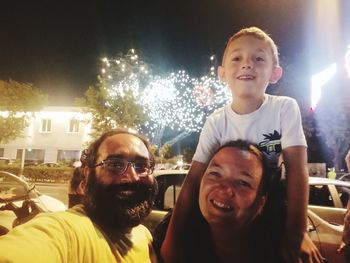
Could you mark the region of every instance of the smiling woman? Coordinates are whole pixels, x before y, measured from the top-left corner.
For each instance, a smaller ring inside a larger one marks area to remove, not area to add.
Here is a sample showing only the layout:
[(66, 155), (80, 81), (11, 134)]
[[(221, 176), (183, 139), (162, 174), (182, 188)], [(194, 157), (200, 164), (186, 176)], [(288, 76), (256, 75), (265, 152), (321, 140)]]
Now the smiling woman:
[(201, 212), (205, 219), (211, 227), (211, 233), (221, 235), (220, 231), (224, 229), (224, 233), (242, 233), (246, 231), (245, 226), (248, 226), (261, 212), (266, 200), (266, 196), (261, 194), (262, 168), (261, 157), (255, 155), (247, 150), (243, 150), (229, 144), (217, 152), (212, 159), (203, 177), (200, 188), (199, 199), (199, 205)]
[(254, 230), (258, 217), (261, 213), (266, 201), (266, 185), (264, 181), (266, 177), (266, 172), (264, 172), (264, 157), (256, 147), (248, 142), (240, 141), (234, 141), (224, 145), (214, 154), (202, 179), (199, 192), (199, 207), (201, 214), (208, 225), (207, 239), (213, 244), (210, 250), (216, 258), (223, 262), (233, 259), (238, 262), (255, 262), (258, 254), (253, 241), (258, 238)]
[[(188, 219), (183, 230), (179, 235), (181, 245), (177, 251), (177, 262), (261, 262), (261, 258), (270, 262), (279, 262), (280, 253), (277, 246), (278, 232), (272, 233), (271, 229), (276, 227), (275, 221), (265, 215), (265, 206), (271, 187), (271, 178), (274, 178), (267, 165), (265, 158), (255, 145), (245, 141), (238, 140), (227, 143), (218, 149), (211, 159), (202, 179), (195, 209), (191, 211), (191, 215)], [(155, 232), (155, 241), (161, 243), (164, 238), (161, 227), (165, 227), (170, 218), (166, 217), (160, 227)], [(274, 226), (265, 229), (267, 217)], [(283, 209), (279, 212), (283, 214)]]

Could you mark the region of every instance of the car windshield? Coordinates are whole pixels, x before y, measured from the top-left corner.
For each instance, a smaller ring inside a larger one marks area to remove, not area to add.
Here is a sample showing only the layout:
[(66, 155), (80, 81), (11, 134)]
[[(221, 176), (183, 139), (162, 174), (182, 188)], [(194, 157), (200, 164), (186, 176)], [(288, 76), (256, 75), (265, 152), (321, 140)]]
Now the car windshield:
[(334, 205), (331, 194), (329, 191), (328, 187), (329, 186), (320, 184), (321, 185), (310, 185), (309, 200), (309, 204), (312, 205), (322, 206), (329, 207), (333, 207)]
[(32, 197), (31, 195), (35, 194), (33, 190), (35, 189), (35, 184), (29, 185), (24, 181), (16, 176), (10, 173), (0, 171), (0, 203), (4, 203), (12, 201), (17, 201), (26, 199)]

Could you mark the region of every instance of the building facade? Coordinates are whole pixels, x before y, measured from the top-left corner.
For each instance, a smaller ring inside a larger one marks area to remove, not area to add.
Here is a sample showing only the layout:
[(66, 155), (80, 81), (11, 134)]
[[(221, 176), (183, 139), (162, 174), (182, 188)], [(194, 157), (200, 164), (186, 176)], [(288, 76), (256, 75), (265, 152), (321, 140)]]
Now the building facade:
[(28, 126), (25, 130), (22, 136), (6, 144), (0, 144), (0, 157), (5, 157), (14, 160), (24, 160), (29, 163), (42, 163), (50, 162), (65, 163), (69, 164), (79, 160), (81, 152), (87, 145), (90, 140), (91, 124), (91, 114), (83, 113), (81, 108), (77, 107), (45, 107), (42, 111), (34, 113)]

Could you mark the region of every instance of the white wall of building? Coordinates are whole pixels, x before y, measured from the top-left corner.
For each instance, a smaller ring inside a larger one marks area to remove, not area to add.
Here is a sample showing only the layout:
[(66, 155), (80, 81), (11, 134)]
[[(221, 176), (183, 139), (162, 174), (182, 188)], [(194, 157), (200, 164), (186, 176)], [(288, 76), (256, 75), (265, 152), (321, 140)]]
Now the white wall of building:
[[(24, 136), (5, 144), (0, 144), (0, 148), (4, 148), (4, 157), (12, 159), (16, 159), (19, 149), (26, 149), (27, 156), (31, 154), (29, 153), (34, 150), (44, 150), (44, 162), (57, 162), (58, 155), (59, 151), (79, 151), (79, 154), (87, 145), (87, 143), (90, 139), (89, 134), (91, 130), (91, 118), (90, 114), (83, 113), (79, 107), (46, 107), (40, 112), (36, 112), (32, 118), (29, 125), (25, 130), (23, 134)], [(77, 124), (76, 129), (71, 125), (72, 123)], [(27, 157), (24, 159), (31, 159)]]

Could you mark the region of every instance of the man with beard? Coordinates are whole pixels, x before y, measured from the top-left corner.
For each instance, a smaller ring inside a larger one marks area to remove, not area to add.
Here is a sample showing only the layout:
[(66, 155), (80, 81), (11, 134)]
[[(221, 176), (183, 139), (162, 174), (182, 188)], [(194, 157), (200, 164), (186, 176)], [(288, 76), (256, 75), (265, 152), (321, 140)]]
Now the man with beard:
[(152, 262), (156, 261), (151, 243), (152, 239), (150, 232), (139, 222), (150, 213), (153, 200), (156, 190), (156, 181), (152, 175), (154, 164), (154, 159), (147, 141), (139, 135), (123, 130), (113, 130), (104, 134), (90, 146), (87, 152), (87, 164), (83, 169), (84, 178), (83, 183), (84, 195), (83, 204), (77, 205), (66, 211), (39, 215), (31, 221), (15, 228), (6, 235), (0, 238), (0, 262)]

